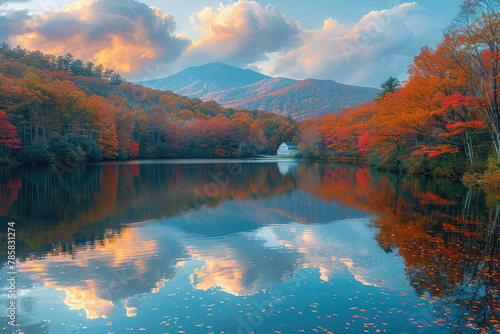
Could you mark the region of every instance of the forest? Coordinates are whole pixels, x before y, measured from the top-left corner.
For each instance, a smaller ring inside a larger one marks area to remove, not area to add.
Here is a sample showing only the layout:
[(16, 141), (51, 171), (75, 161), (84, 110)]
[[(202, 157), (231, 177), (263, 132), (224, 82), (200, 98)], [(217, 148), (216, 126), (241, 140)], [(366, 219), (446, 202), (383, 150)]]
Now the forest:
[(292, 141), (300, 123), (292, 119), (261, 111), (223, 108), (217, 103), (212, 101), (207, 102), (178, 95), (170, 91), (159, 91), (125, 82), (118, 73), (99, 65), (73, 58), (71, 54), (63, 56), (46, 55), (39, 51), (29, 51), (19, 47), (12, 48), (4, 42), (0, 44), (0, 155), (3, 163), (14, 161), (40, 164), (54, 162), (74, 163), (143, 158), (247, 157), (274, 152), (283, 141)]
[(307, 157), (320, 156), (364, 160), (377, 167), (395, 172), (421, 174), (457, 178), (474, 181), (482, 180), (495, 187), (500, 187), (500, 114), (499, 110), (500, 40), (500, 16), (497, 0), (465, 1), (458, 15), (444, 34), (442, 41), (434, 48), (424, 46), (408, 68), (409, 78), (402, 83), (392, 77), (381, 86), (384, 90), (376, 100), (345, 110), (339, 114), (330, 114), (320, 118), (306, 121), (301, 125), (299, 134), (301, 143), (299, 147)]

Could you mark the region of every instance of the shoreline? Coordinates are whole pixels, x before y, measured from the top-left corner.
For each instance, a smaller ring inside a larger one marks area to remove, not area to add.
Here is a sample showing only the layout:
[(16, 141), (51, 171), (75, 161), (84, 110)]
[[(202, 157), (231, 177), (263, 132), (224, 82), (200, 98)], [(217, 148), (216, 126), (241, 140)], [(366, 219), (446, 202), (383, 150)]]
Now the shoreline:
[(201, 157), (197, 158), (152, 158), (140, 159), (118, 160), (103, 160), (95, 162), (86, 162), (76, 163), (61, 161), (53, 161), (42, 164), (29, 164), (11, 160), (7, 163), (0, 164), (0, 166), (30, 166), (37, 167), (41, 166), (62, 165), (70, 167), (74, 167), (88, 165), (117, 164), (157, 164), (164, 163), (173, 164), (177, 163), (181, 164), (202, 163), (200, 164), (221, 163), (227, 163), (236, 162), (240, 163), (263, 162), (272, 162), (313, 161), (309, 159), (297, 158), (293, 156), (267, 156), (263, 155), (258, 157), (240, 158), (229, 158), (231, 157), (218, 158), (214, 157), (206, 158)]
[[(154, 158), (127, 160), (104, 160), (97, 162), (86, 162), (74, 164), (66, 162), (50, 162), (46, 164), (26, 164), (16, 161), (11, 160), (7, 163), (0, 164), (0, 167), (6, 167), (10, 166), (14, 167), (25, 166), (38, 167), (42, 166), (63, 165), (71, 168), (75, 167), (88, 165), (92, 166), (101, 165), (110, 165), (121, 164), (125, 165), (138, 164), (179, 164), (186, 165), (195, 164), (242, 163), (297, 162), (336, 162), (352, 164), (362, 164), (376, 169), (385, 170), (368, 164), (365, 159), (359, 158), (355, 158), (341, 157), (337, 158), (333, 157), (313, 159), (302, 158), (297, 158), (293, 156), (262, 155), (258, 157), (244, 158), (172, 158), (168, 159), (162, 158)], [(476, 185), (481, 185), (485, 184), (483, 180), (469, 180), (457, 178), (447, 178), (445, 179), (454, 180), (467, 184)], [(434, 176), (417, 174), (406, 173), (406, 175), (414, 175), (436, 179)], [(388, 171), (390, 174), (395, 172)]]

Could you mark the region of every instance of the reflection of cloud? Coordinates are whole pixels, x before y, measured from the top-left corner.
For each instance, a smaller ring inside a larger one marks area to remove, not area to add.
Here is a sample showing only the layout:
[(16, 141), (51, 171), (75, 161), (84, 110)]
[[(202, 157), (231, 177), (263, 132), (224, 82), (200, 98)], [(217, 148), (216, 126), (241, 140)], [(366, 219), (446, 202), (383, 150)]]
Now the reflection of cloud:
[(196, 270), (191, 276), (191, 281), (196, 289), (205, 290), (219, 288), (223, 291), (237, 296), (254, 294), (263, 290), (267, 287), (276, 285), (292, 275), (296, 268), (297, 253), (293, 252), (285, 255), (276, 249), (266, 248), (264, 240), (255, 240), (251, 235), (239, 234), (226, 242), (216, 241), (207, 241), (186, 247), (189, 253), (194, 259), (204, 261), (204, 266)]
[[(305, 225), (298, 223), (284, 223), (226, 235), (212, 237), (187, 233), (172, 225), (177, 219), (167, 220), (161, 224), (149, 224), (142, 227), (126, 228), (112, 239), (105, 239), (102, 243), (69, 256), (65, 255), (54, 256), (21, 264), (22, 271), (27, 272), (31, 279), (43, 283), (46, 287), (67, 292), (64, 301), (73, 310), (84, 310), (88, 318), (108, 318), (116, 307), (121, 305), (125, 308), (127, 317), (135, 317), (140, 311), (140, 295), (146, 293), (164, 293), (164, 283), (173, 279), (178, 267), (184, 271), (194, 267), (189, 262), (193, 260), (203, 262), (202, 266), (192, 271), (189, 277), (194, 288), (200, 290), (218, 289), (235, 296), (253, 295), (287, 281), (301, 268), (319, 268), (321, 281), (329, 281), (346, 274), (364, 285), (397, 287), (404, 275), (391, 275), (390, 270), (395, 270), (392, 256), (385, 253), (378, 246), (368, 225), (369, 218), (327, 224)], [(218, 218), (207, 213), (227, 215), (226, 211), (218, 209), (201, 209), (202, 217), (200, 224), (208, 224)], [(387, 282), (380, 283), (382, 276)]]
[[(296, 250), (302, 254), (299, 266), (303, 268), (318, 268), (323, 282), (335, 278), (335, 275), (347, 271), (359, 282), (365, 285), (376, 286), (382, 286), (380, 278), (390, 276), (384, 271), (394, 268), (393, 257), (382, 252), (373, 238), (372, 233), (367, 225), (368, 220), (349, 220), (329, 225), (308, 225), (294, 224), (268, 227), (277, 242), (288, 249)], [(395, 278), (391, 281), (386, 278), (385, 286), (396, 286)]]
[[(129, 297), (148, 292), (157, 292), (164, 286), (166, 269), (171, 277), (175, 272), (173, 261), (177, 259), (174, 254), (181, 254), (175, 243), (170, 243), (165, 247), (158, 242), (144, 235), (140, 229), (135, 228), (123, 229), (121, 234), (110, 239), (106, 239), (94, 247), (78, 252), (72, 256), (65, 255), (55, 256), (50, 256), (46, 259), (23, 263), (20, 271), (28, 272), (32, 280), (44, 283), (45, 287), (66, 291), (64, 302), (73, 310), (83, 309), (89, 319), (100, 318), (108, 318), (120, 300), (124, 300), (128, 315), (132, 316), (137, 313), (137, 302), (132, 303)], [(153, 256), (165, 252), (174, 258), (160, 258)]]
[[(111, 314), (115, 306), (113, 302), (99, 297), (98, 284), (96, 280), (88, 280), (85, 287), (77, 286), (62, 288), (67, 293), (64, 301), (70, 308), (70, 310), (77, 310), (84, 309), (88, 319), (104, 318), (108, 318)], [(57, 286), (51, 286), (57, 289)]]
[(129, 317), (135, 317), (137, 314), (138, 307), (139, 305), (139, 301), (136, 299), (126, 299), (124, 303), (124, 307), (126, 308), (126, 316)]
[(247, 295), (257, 292), (250, 289), (244, 284), (244, 279), (246, 275), (251, 269), (246, 263), (241, 263), (236, 259), (230, 259), (214, 256), (204, 256), (198, 253), (193, 248), (189, 255), (197, 255), (196, 258), (205, 262), (204, 266), (200, 269), (195, 270), (191, 277), (191, 280), (197, 290), (208, 290), (212, 288), (220, 287), (222, 291), (235, 295)]
[(370, 280), (369, 273), (365, 273), (366, 269), (356, 266), (353, 260), (349, 258), (341, 258), (337, 260), (342, 263), (349, 269), (350, 273), (354, 276), (356, 280), (364, 285), (371, 286), (379, 286), (374, 283), (375, 282), (370, 282)]
[(47, 12), (23, 22), (23, 29), (9, 29), (10, 33), (18, 36), (12, 36), (12, 40), (31, 50), (40, 50), (44, 52), (60, 55), (70, 52), (77, 58), (93, 61), (126, 73), (136, 73), (143, 70), (148, 64), (159, 63), (170, 63), (179, 57), (190, 43), (180, 37), (173, 36), (177, 26), (171, 15), (163, 13), (158, 9), (133, 0), (79, 0), (57, 11)]
[[(392, 256), (383, 253), (373, 239), (372, 234), (367, 224), (368, 220), (353, 220), (331, 225), (304, 225), (295, 223), (286, 225), (275, 225), (261, 228), (257, 231), (231, 236), (223, 240), (213, 239), (191, 243), (187, 248), (189, 255), (194, 259), (204, 261), (204, 265), (191, 275), (191, 282), (196, 289), (205, 290), (217, 288), (234, 295), (251, 295), (259, 292), (270, 286), (274, 286), (292, 277), (297, 270), (303, 268), (319, 268), (321, 280), (328, 281), (346, 272), (353, 276), (356, 281), (368, 286), (397, 286), (396, 282), (387, 278), (386, 270), (393, 267)], [(284, 256), (283, 249), (287, 249), (291, 258)], [(387, 282), (381, 283), (380, 277), (385, 277)]]

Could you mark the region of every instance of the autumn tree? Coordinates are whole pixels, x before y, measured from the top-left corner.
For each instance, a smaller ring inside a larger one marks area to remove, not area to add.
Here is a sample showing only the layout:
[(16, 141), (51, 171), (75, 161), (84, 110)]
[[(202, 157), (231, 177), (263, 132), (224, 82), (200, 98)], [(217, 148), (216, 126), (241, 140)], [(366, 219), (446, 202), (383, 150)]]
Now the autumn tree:
[(10, 123), (7, 118), (7, 114), (2, 110), (0, 110), (0, 144), (2, 144), (4, 148), (3, 152), (5, 158), (7, 155), (7, 148), (21, 148), (20, 143), (21, 143), (21, 139), (17, 137), (16, 127), (11, 124)]
[(98, 105), (99, 111), (99, 134), (97, 140), (98, 145), (100, 149), (104, 152), (103, 156), (109, 159), (113, 159), (118, 157), (118, 148), (119, 142), (117, 134), (116, 123), (116, 117), (112, 109), (109, 105), (105, 107), (100, 100)]
[(129, 156), (131, 149), (132, 136), (134, 129), (134, 120), (130, 109), (122, 100), (115, 108), (116, 129), (117, 133), (118, 143), (118, 151), (120, 156), (125, 157)]
[(294, 139), (294, 141), (298, 142), (298, 148), (300, 153), (306, 157), (314, 157), (319, 155), (322, 147), (322, 143), (320, 130), (320, 126), (319, 122), (312, 120), (306, 120), (301, 124), (297, 133)]
[(152, 141), (152, 146), (159, 144), (164, 133), (164, 132), (161, 130), (165, 128), (165, 125), (168, 121), (165, 109), (161, 107), (157, 106), (152, 109), (152, 110), (149, 116), (150, 126), (150, 134)]
[(499, 100), (500, 50), (500, 0), (466, 0), (461, 6), (460, 12), (449, 29), (445, 39), (450, 56), (468, 78), (471, 84), (473, 96), (482, 101), (485, 105), (480, 110), (490, 130), (497, 155), (500, 159), (500, 121)]

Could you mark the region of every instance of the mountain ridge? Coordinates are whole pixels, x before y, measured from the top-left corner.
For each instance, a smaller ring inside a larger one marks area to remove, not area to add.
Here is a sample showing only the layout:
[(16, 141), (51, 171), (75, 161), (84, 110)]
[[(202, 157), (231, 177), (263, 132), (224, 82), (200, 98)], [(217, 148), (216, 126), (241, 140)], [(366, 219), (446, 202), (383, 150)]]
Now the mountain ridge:
[(318, 117), (327, 113), (337, 113), (347, 108), (375, 99), (382, 90), (375, 88), (343, 84), (329, 79), (312, 79), (298, 80), (279, 77), (271, 77), (254, 71), (250, 69), (243, 69), (222, 63), (218, 62), (197, 66), (191, 66), (182, 71), (168, 77), (138, 82), (137, 83), (154, 89), (171, 90), (178, 94), (199, 98), (204, 101), (215, 100), (222, 106), (229, 108), (245, 108), (269, 111), (301, 120)]

